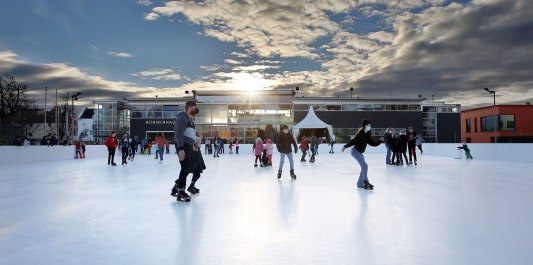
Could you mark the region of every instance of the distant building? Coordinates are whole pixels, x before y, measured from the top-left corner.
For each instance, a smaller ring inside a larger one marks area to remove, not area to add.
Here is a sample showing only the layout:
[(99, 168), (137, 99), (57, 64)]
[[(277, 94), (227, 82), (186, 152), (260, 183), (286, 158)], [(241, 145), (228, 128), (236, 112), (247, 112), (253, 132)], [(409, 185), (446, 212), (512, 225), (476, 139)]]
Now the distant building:
[(114, 130), (129, 133), (140, 138), (154, 138), (157, 132), (162, 131), (167, 139), (174, 140), (174, 124), (176, 115), (182, 111), (187, 100), (197, 99), (200, 112), (195, 119), (198, 135), (205, 137), (220, 137), (227, 140), (237, 138), (243, 143), (253, 143), (258, 134), (272, 134), (279, 131), (282, 125), (293, 125), (304, 118), (311, 105), (320, 119), (332, 125), (338, 142), (344, 142), (354, 135), (363, 118), (371, 120), (373, 127), (373, 135), (381, 136), (387, 127), (392, 127), (397, 131), (404, 130), (411, 125), (425, 138), (426, 142), (459, 142), (461, 138), (460, 131), (460, 105), (429, 101), (424, 98), (368, 98), (334, 97), (295, 97), (294, 90), (271, 90), (253, 91), (215, 90), (217, 91), (193, 91), (192, 97), (160, 98), (127, 98), (115, 101), (95, 101), (95, 112), (93, 116), (94, 137), (100, 142)]
[(77, 135), (76, 141), (77, 140), (82, 140), (87, 142), (91, 142), (95, 140), (93, 136), (94, 132), (93, 127), (93, 123), (94, 109), (89, 108), (85, 108), (80, 114), (78, 117), (78, 120), (75, 135)]
[[(496, 136), (497, 143), (533, 143), (533, 105), (496, 105), (462, 111), (461, 116), (461, 121), (462, 141), (470, 143), (494, 143)], [(495, 114), (496, 116), (496, 131), (495, 128)]]

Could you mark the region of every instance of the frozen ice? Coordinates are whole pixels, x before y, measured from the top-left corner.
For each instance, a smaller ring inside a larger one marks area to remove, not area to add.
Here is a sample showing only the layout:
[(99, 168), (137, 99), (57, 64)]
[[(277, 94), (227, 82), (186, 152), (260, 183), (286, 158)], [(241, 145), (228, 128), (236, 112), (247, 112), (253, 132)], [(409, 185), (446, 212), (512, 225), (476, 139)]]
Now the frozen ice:
[(419, 166), (390, 167), (385, 165), (384, 154), (366, 153), (370, 182), (375, 185), (375, 192), (355, 188), (360, 167), (347, 151), (333, 154), (321, 151), (314, 164), (298, 162), (300, 154), (295, 156), (297, 180), (290, 180), (287, 160), (281, 181), (276, 178), (279, 155), (274, 154), (274, 167), (253, 168), (254, 156), (250, 153), (204, 157), (208, 168), (197, 183), (202, 193), (193, 196), (191, 203), (179, 202), (168, 195), (180, 169), (176, 154), (166, 155), (162, 165), (150, 155), (139, 155), (126, 166), (120, 166), (120, 152), (116, 157), (117, 167), (106, 166), (106, 157), (86, 159), (3, 165), (0, 174), (0, 264), (356, 264), (530, 264), (533, 260), (533, 179), (531, 175), (532, 163), (455, 159), (448, 157), (419, 155)]

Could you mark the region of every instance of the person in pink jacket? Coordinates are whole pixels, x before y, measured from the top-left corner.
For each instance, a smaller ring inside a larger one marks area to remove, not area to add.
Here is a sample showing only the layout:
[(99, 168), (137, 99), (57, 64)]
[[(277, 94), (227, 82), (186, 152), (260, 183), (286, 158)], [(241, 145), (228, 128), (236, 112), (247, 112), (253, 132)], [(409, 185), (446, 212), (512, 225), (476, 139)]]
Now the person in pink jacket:
[(265, 166), (272, 166), (272, 162), (273, 148), (272, 140), (271, 139), (267, 139), (266, 142), (265, 147), (268, 159), (268, 164)]
[(254, 167), (256, 167), (258, 166), (257, 162), (259, 159), (259, 161), (262, 167), (263, 165), (263, 164), (261, 160), (261, 156), (264, 149), (263, 143), (261, 138), (259, 136), (256, 140), (254, 152), (255, 156), (255, 162)]

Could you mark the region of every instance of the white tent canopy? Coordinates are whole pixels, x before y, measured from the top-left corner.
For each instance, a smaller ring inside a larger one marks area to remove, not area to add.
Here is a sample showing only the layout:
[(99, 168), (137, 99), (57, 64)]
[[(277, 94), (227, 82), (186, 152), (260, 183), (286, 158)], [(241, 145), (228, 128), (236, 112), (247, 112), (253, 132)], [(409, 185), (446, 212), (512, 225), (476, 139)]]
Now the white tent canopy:
[(304, 119), (303, 118), (300, 122), (293, 126), (293, 131), (292, 129), (293, 136), (297, 139), (299, 132), (300, 129), (322, 129), (326, 128), (330, 134), (331, 140), (335, 141), (335, 135), (334, 135), (332, 126), (324, 122), (317, 117), (314, 111), (312, 106), (310, 106), (309, 111)]

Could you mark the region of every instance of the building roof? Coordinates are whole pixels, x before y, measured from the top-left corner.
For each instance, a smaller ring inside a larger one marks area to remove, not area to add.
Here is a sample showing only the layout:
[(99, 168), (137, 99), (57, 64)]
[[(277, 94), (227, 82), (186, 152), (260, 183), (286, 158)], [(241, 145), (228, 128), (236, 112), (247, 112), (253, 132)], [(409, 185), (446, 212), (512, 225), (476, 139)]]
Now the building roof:
[(90, 108), (85, 108), (79, 116), (79, 119), (92, 119), (92, 118), (94, 114), (94, 109)]
[[(508, 104), (506, 105), (497, 105), (495, 106), (496, 108), (503, 107), (523, 108), (533, 108), (533, 105), (512, 105)], [(494, 105), (489, 105), (491, 106), (488, 106), (463, 110), (460, 112), (466, 112), (477, 111), (486, 109), (490, 109), (494, 108)]]

